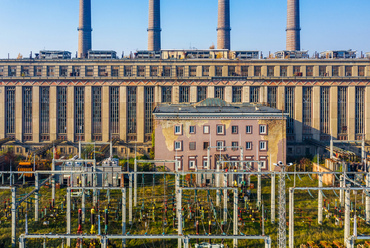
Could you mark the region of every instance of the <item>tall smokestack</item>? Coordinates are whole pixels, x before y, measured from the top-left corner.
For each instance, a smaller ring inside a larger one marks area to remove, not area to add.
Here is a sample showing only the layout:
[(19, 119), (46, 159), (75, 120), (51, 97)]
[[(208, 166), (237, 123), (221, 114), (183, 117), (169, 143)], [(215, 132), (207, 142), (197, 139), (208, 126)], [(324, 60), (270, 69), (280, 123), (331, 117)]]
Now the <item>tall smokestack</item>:
[(91, 35), (92, 31), (91, 22), (91, 0), (80, 0), (79, 26), (78, 28), (79, 34), (78, 54), (78, 58), (87, 58), (88, 51), (91, 50), (92, 46), (92, 40)]
[(231, 32), (230, 23), (230, 0), (219, 0), (218, 3), (218, 15), (217, 42), (217, 49), (226, 49), (230, 50), (230, 30)]
[(286, 30), (287, 34), (286, 47), (287, 51), (300, 50), (300, 27), (299, 0), (288, 0), (287, 9), (287, 28)]
[(161, 50), (161, 36), (160, 15), (160, 0), (149, 0), (149, 25), (147, 30), (148, 32), (148, 50), (151, 51), (157, 51)]

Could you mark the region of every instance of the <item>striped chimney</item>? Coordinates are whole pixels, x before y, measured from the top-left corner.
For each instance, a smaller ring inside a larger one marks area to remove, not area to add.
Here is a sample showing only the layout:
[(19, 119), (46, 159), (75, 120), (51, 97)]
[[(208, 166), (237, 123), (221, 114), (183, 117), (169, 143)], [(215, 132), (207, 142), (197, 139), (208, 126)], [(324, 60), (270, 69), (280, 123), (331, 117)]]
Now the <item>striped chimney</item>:
[(80, 4), (79, 23), (78, 32), (79, 32), (78, 53), (78, 58), (87, 58), (88, 51), (92, 49), (92, 39), (91, 35), (92, 31), (91, 22), (91, 0), (80, 0)]
[(286, 50), (291, 51), (297, 50), (297, 51), (301, 49), (300, 46), (300, 32), (301, 28), (300, 27), (299, 0), (288, 0), (287, 9), (287, 23), (286, 36), (287, 34), (286, 43)]
[(226, 49), (230, 50), (230, 30), (231, 32), (230, 23), (230, 0), (219, 0), (218, 3), (218, 18), (217, 39), (217, 49)]
[(161, 50), (161, 36), (160, 15), (160, 0), (149, 0), (149, 25), (147, 30), (148, 32), (148, 50), (151, 51), (157, 51)]

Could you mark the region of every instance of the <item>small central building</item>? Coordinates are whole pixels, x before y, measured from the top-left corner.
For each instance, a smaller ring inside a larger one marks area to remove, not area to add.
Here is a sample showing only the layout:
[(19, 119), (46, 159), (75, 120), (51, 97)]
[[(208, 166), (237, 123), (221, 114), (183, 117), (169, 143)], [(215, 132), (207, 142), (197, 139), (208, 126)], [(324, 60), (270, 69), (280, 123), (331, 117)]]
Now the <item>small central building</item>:
[[(215, 170), (218, 160), (229, 161), (261, 161), (263, 170), (275, 170), (273, 163), (280, 161), (286, 162), (286, 116), (280, 110), (259, 104), (246, 103), (236, 104), (228, 103), (221, 99), (215, 98), (208, 98), (198, 103), (192, 104), (162, 104), (157, 106), (153, 112), (155, 125), (155, 160), (180, 160), (180, 170), (187, 171), (198, 170)], [(253, 169), (257, 169), (257, 163), (251, 163)], [(175, 170), (174, 165), (169, 165), (168, 170)], [(208, 160), (208, 149), (210, 149), (210, 159)]]

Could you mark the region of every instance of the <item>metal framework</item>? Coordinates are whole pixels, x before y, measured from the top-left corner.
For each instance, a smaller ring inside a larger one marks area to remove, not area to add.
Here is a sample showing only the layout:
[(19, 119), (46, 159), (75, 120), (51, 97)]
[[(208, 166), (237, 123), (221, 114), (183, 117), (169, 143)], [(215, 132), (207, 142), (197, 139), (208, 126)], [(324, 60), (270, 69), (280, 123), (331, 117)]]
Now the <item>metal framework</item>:
[(232, 89), (232, 102), (237, 103), (242, 102), (242, 87), (240, 86), (233, 86)]
[(259, 103), (260, 99), (260, 87), (258, 86), (251, 86), (250, 89), (250, 102), (253, 103)]
[(119, 96), (120, 90), (118, 86), (114, 86), (109, 88), (110, 92), (110, 132), (112, 135), (115, 134), (119, 134), (120, 125), (119, 118), (120, 110), (119, 106), (120, 98)]
[(83, 134), (85, 133), (85, 88), (83, 87), (75, 87), (75, 116), (74, 131), (76, 136), (76, 140), (80, 140), (78, 141), (84, 140)]
[(347, 87), (338, 87), (338, 134), (342, 134), (346, 135), (348, 133), (347, 124)]
[(179, 102), (182, 103), (188, 103), (190, 99), (190, 87), (188, 86), (180, 86), (179, 89)]
[(268, 101), (267, 99), (269, 106), (270, 104), (270, 107), (276, 108), (277, 106), (277, 95), (276, 97), (277, 91), (277, 87), (273, 86), (269, 86), (268, 89)]
[(197, 86), (197, 102), (199, 102), (206, 99), (207, 97), (207, 87), (205, 86)]
[(5, 87), (6, 93), (6, 102), (5, 100), (6, 108), (5, 106), (6, 115), (5, 113), (6, 119), (6, 134), (9, 135), (14, 135), (15, 133), (15, 115), (17, 110), (15, 108), (15, 87)]
[(162, 96), (161, 98), (163, 103), (171, 103), (172, 101), (172, 86), (162, 86), (161, 89)]
[(67, 87), (63, 86), (59, 86), (58, 88), (57, 86), (57, 122), (58, 134), (66, 134), (67, 132)]
[(152, 134), (153, 130), (153, 115), (152, 115), (154, 108), (154, 87), (148, 86), (146, 86), (145, 89), (145, 126), (144, 128), (145, 134)]
[[(49, 120), (50, 114), (50, 87), (48, 87), (42, 86), (44, 87), (40, 87), (40, 132), (42, 139), (40, 140), (49, 140), (50, 128), (50, 124)], [(44, 138), (42, 137), (47, 135), (48, 139)]]
[(92, 111), (92, 121), (93, 119), (92, 128), (93, 140), (96, 141), (101, 141), (102, 131), (102, 87), (98, 86), (94, 86), (93, 88), (92, 86), (92, 104), (93, 102)]
[(127, 112), (128, 126), (128, 130), (127, 130), (129, 134), (136, 134), (137, 130), (137, 105), (137, 88), (135, 87), (127, 87)]
[(32, 140), (32, 135), (33, 131), (32, 126), (33, 121), (32, 117), (33, 111), (32, 113), (32, 108), (33, 98), (32, 100), (33, 92), (32, 87), (27, 86), (22, 88), (23, 92), (23, 130), (24, 136), (28, 136), (23, 139), (30, 141), (28, 140)]
[(320, 127), (321, 133), (330, 135), (330, 87), (320, 87)]
[(303, 97), (302, 101), (303, 107), (303, 134), (311, 134), (312, 118), (312, 87), (303, 87)]
[(364, 117), (365, 115), (365, 107), (364, 109), (365, 103), (365, 87), (356, 87), (356, 93), (355, 120), (355, 133), (356, 135), (360, 135), (365, 133), (364, 127), (365, 121)]
[(289, 115), (286, 122), (287, 124), (287, 128), (286, 130), (287, 134), (292, 135), (294, 134), (294, 119), (295, 115), (294, 111), (295, 109), (295, 87), (286, 87), (285, 90), (285, 110)]
[(215, 86), (214, 91), (215, 89), (214, 94), (214, 98), (218, 98), (224, 100), (224, 86)]

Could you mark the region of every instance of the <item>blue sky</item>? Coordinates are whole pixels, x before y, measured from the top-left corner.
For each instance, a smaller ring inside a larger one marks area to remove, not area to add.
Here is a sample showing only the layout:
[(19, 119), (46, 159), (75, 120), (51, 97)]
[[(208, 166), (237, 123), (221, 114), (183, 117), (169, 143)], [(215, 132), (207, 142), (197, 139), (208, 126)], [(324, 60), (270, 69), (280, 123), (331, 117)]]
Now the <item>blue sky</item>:
[[(0, 58), (6, 58), (9, 52), (11, 58), (15, 57), (20, 53), (24, 56), (28, 56), (30, 51), (37, 52), (43, 49), (69, 50), (74, 55), (77, 50), (77, 34), (79, 0), (0, 0), (0, 21), (2, 25), (0, 36)], [(370, 8), (370, 0), (301, 0), (301, 47), (309, 52), (340, 49), (353, 49), (359, 51), (370, 52), (370, 18), (368, 13)], [(123, 50), (127, 55), (130, 51), (145, 50), (147, 46), (148, 0), (92, 0), (93, 49), (100, 50), (114, 50), (121, 54)], [(231, 0), (231, 24), (232, 28), (231, 39), (232, 50), (260, 50), (266, 55), (269, 51), (273, 52), (285, 49), (286, 5), (286, 0)], [(190, 48), (205, 49), (216, 43), (217, 9), (217, 0), (161, 0), (162, 44), (162, 49), (186, 49)]]

